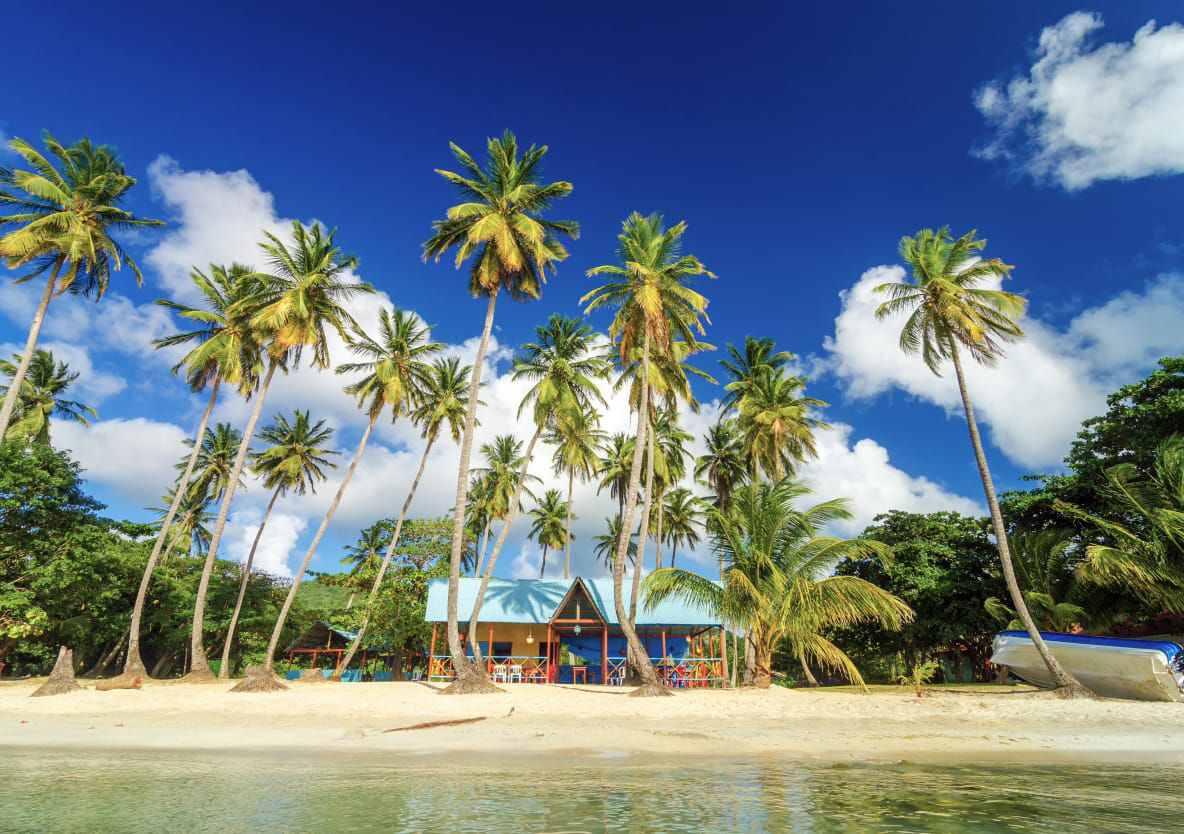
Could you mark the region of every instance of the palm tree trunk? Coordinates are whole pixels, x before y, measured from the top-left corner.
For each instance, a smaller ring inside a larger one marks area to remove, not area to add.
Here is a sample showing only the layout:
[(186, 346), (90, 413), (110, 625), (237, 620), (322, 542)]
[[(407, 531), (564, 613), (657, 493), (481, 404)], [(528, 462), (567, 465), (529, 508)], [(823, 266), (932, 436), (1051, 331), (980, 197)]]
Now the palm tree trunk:
[[(623, 594), (624, 567), (631, 535), (633, 516), (636, 508), (641, 474), (641, 450), (645, 448), (648, 427), (649, 391), (648, 369), (650, 342), (650, 333), (647, 326), (644, 336), (641, 363), (641, 399), (638, 416), (633, 459), (631, 465), (629, 484), (613, 566), (614, 604), (618, 621), (629, 648), (636, 658), (642, 685), (633, 693), (641, 696), (666, 695), (672, 694), (659, 680), (653, 667), (626, 611)], [(638, 567), (640, 571), (641, 555), (639, 542)]]
[(803, 650), (799, 648), (797, 652), (797, 658), (801, 667), (808, 686), (817, 688), (820, 684), (814, 676), (808, 664)]
[(658, 510), (657, 528), (655, 539), (656, 550), (655, 555), (655, 569), (660, 569), (662, 566), (662, 542), (664, 511), (664, 504), (663, 495), (657, 496)]
[(499, 555), (517, 511), (535, 446), (544, 429), (539, 425), (527, 445), (514, 490), (507, 512), (507, 516), (500, 529), (474, 601), (468, 629), (474, 657), (479, 674), (484, 675), (480, 650), (476, 638), (480, 610)]
[(464, 542), (464, 520), (470, 461), (482, 368), (493, 323), (498, 287), (489, 292), (484, 326), (472, 370), (464, 433), (460, 450), (450, 560), (446, 634), (448, 647), (457, 679), (456, 688), (450, 686), (444, 691), (457, 693), (464, 692), (496, 691), (481, 669), (468, 661), (460, 643), (458, 619), (458, 598), (460, 574), (460, 563)]
[(544, 543), (542, 550), (542, 558), (540, 570), (540, 574), (539, 578), (543, 579), (545, 574), (545, 570), (548, 547)]
[(721, 684), (722, 688), (727, 688), (729, 684), (728, 675), (728, 668), (727, 631), (726, 627), (721, 626), (720, 640), (721, 662), (721, 675), (722, 679)]
[(572, 504), (574, 481), (574, 468), (569, 471), (569, 483), (565, 531), (565, 550), (564, 573), (564, 579), (568, 579), (570, 575), (570, 568)]
[(771, 684), (771, 671), (772, 649), (771, 641), (759, 640), (752, 640), (752, 682), (755, 687), (762, 689), (768, 689)]
[(30, 365), (48, 305), (52, 297), (60, 270), (65, 260), (65, 255), (59, 255), (53, 271), (46, 284), (46, 288), (33, 318), (21, 358), (0, 409), (0, 442), (5, 438), (24, 378)]
[(188, 523), (192, 513), (186, 515), (182, 523), (182, 528), (172, 538), (159, 559), (158, 564), (165, 564), (173, 551), (181, 539), (186, 536), (184, 525)]
[(676, 551), (677, 543), (676, 541), (672, 540), (671, 561), (670, 568), (673, 569), (675, 568)]
[(270, 382), (278, 365), (274, 358), (269, 364), (267, 373), (256, 396), (256, 402), (247, 423), (228, 481), (205, 559), (196, 597), (191, 637), (192, 656), (189, 677), (196, 679), (206, 679), (214, 677), (205, 655), (203, 640), (204, 614), (207, 591), (218, 548), (223, 534), (232, 501), (261, 411)]
[(255, 536), (246, 561), (243, 566), (240, 586), (224, 643), (218, 677), (223, 680), (229, 679), (229, 661), (231, 646), (247, 588), (254, 557), (263, 531), (273, 507), (283, 488), (282, 483), (274, 491), (268, 503)]
[(488, 542), (488, 537), (492, 520), (492, 516), (487, 515), (484, 526), (480, 542), (480, 547), (477, 556), (472, 577), (475, 578), (481, 575), (481, 571), (484, 565)]
[(351, 610), (357, 591), (352, 589), (350, 595), (347, 601), (346, 610)]
[(368, 596), (362, 620), (356, 635), (332, 676), (333, 680), (340, 680), (341, 673), (346, 669), (354, 657), (365, 635), (376, 598), (400, 537), (402, 526), (423, 474), (435, 437), (429, 438), (421, 459), (416, 475), (403, 505), (389, 544)]
[[(129, 633), (128, 649), (123, 669), (123, 675), (149, 677), (140, 655), (140, 628), (143, 610), (151, 578), (173, 520), (186, 491), (199, 454), (206, 427), (219, 392), (221, 378), (215, 377), (210, 398), (200, 420), (194, 439), (194, 444), (185, 469), (180, 479), (172, 502), (166, 514), (143, 573), (133, 609)], [(170, 552), (177, 536), (169, 546)]]
[(1091, 693), (1063, 668), (1044, 642), (1029, 612), (1016, 578), (1005, 528), (985, 456), (956, 345), (951, 344), (951, 355), (967, 419), (969, 431), (979, 472), (983, 485), (1000, 556), (1004, 578), (1015, 609), (1020, 620), (1056, 683), (1055, 692), (1062, 697), (1091, 697)]
[(274, 657), (282, 631), (304, 574), (338, 506), (364, 452), (370, 435), (379, 415), (375, 412), (370, 418), (360, 440), (356, 451), (337, 491), (304, 556), (291, 585), (272, 632), (262, 666), (265, 672), (272, 672)]
[(732, 630), (732, 658), (731, 681), (731, 687), (736, 689), (738, 682), (738, 670), (739, 660), (738, 639), (736, 631)]
[(638, 541), (638, 553), (634, 568), (629, 611), (630, 624), (635, 625), (637, 604), (640, 592), (640, 585), (644, 559), (644, 554), (648, 537), (648, 528), (652, 504), (654, 469), (654, 437), (653, 426), (647, 428), (648, 442), (647, 467), (645, 497), (639, 526)]

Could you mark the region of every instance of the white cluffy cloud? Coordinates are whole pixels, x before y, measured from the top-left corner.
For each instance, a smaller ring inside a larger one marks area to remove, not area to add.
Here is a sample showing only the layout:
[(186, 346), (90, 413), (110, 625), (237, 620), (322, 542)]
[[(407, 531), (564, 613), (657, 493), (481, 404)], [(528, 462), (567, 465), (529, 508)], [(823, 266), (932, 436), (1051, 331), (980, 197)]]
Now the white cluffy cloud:
[(975, 95), (976, 106), (995, 130), (993, 138), (976, 153), (988, 159), (1009, 158), (1038, 180), (1051, 179), (1070, 191), (1084, 188), (1099, 180), (1124, 179), (1184, 172), (1184, 26), (1174, 23), (1157, 28), (1155, 21), (1146, 22), (1129, 42), (1090, 43), (1090, 35), (1104, 26), (1100, 15), (1077, 11), (1041, 31), (1034, 64), (1027, 75), (984, 85)]
[[(1030, 316), (1021, 322), (1027, 337), (1007, 349), (1006, 356), (992, 369), (968, 361), (964, 366), (976, 416), (990, 428), (990, 440), (1015, 463), (1032, 468), (1058, 466), (1083, 420), (1104, 411), (1106, 394), (1154, 365), (1158, 358), (1184, 349), (1184, 275), (1164, 275), (1139, 292), (1126, 292), (1075, 317), (1063, 332)], [(874, 311), (884, 299), (872, 290), (880, 283), (906, 280), (902, 266), (879, 266), (865, 272), (853, 287), (840, 293), (842, 304), (833, 335), (826, 340), (827, 368), (839, 377), (851, 397), (869, 398), (896, 387), (945, 409), (949, 415), (962, 415), (962, 405), (952, 371), (935, 377), (918, 357), (906, 355), (896, 347), (903, 319), (875, 320)]]

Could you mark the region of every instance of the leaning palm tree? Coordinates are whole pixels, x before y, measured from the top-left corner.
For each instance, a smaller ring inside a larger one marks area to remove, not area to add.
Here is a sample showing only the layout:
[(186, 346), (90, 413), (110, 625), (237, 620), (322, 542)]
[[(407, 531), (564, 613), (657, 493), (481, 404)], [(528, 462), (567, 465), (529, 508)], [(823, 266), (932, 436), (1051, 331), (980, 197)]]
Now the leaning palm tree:
[(582, 483), (592, 478), (596, 471), (599, 462), (597, 453), (606, 436), (597, 428), (595, 412), (589, 412), (581, 421), (570, 427), (553, 433), (544, 438), (556, 448), (553, 457), (553, 469), (556, 475), (568, 474), (568, 481), (564, 543), (564, 579), (569, 578), (571, 562), (571, 522), (573, 518), (572, 507), (574, 481), (578, 477)]
[(672, 596), (697, 604), (744, 628), (755, 655), (754, 685), (766, 689), (770, 684), (770, 667), (773, 651), (783, 639), (804, 665), (808, 659), (843, 672), (852, 681), (862, 685), (862, 676), (847, 656), (824, 636), (825, 630), (870, 621), (894, 630), (912, 619), (913, 612), (903, 601), (875, 585), (857, 577), (827, 575), (838, 560), (891, 556), (885, 544), (866, 539), (842, 539), (818, 534), (827, 523), (852, 517), (843, 499), (831, 500), (799, 512), (793, 504), (810, 491), (803, 484), (788, 479), (747, 485), (737, 491), (731, 515), (711, 508), (713, 544), (724, 566), (723, 581), (718, 584), (692, 572), (668, 567), (654, 572), (645, 581), (645, 598), (651, 607)]
[(464, 516), (479, 387), (498, 294), (504, 290), (514, 299), (531, 300), (539, 298), (547, 269), (554, 272), (558, 262), (568, 257), (556, 234), (578, 238), (579, 226), (573, 222), (547, 220), (541, 217), (554, 201), (569, 194), (573, 188), (568, 181), (540, 184), (538, 168), (548, 146), (531, 146), (519, 157), (516, 138), (507, 130), (500, 139), (487, 139), (488, 159), (485, 170), (454, 142), (450, 147), (464, 174), (438, 170), (457, 190), (464, 201), (448, 210), (446, 218), (433, 224), (433, 236), (423, 244), (425, 260), (456, 249), (456, 268), (471, 258), (469, 289), (473, 297), (487, 297), (485, 321), (472, 370), (465, 428), (459, 455), (449, 579), (447, 641), (459, 684), (449, 692), (488, 691), (494, 689), (468, 660), (460, 643), (457, 607), (461, 558), (465, 543)]
[(446, 427), (454, 443), (460, 443), (468, 402), (468, 381), (471, 371), (470, 366), (462, 366), (457, 356), (433, 359), (430, 369), (417, 383), (417, 388), (413, 393), (413, 408), (410, 414), (411, 421), (421, 428), (421, 433), (426, 442), (417, 471), (401, 509), (385, 553), (370, 590), (363, 616), (355, 637), (334, 673), (337, 679), (352, 660), (365, 635), (378, 593), (400, 537), (403, 524), (425, 469), (429, 455), (442, 428)]
[[(1075, 626), (1083, 624), (1088, 616), (1086, 609), (1072, 601), (1078, 590), (1075, 568), (1080, 561), (1074, 531), (1050, 529), (1031, 532), (1014, 533), (1009, 542), (1014, 548), (1012, 553), (1018, 579), (1030, 612), (1041, 627), (1052, 631), (1071, 632)], [(1014, 610), (996, 597), (991, 597), (984, 601), (985, 609), (1009, 629), (1022, 629)]]
[[(22, 441), (50, 445), (50, 417), (89, 425), (89, 418), (97, 417), (97, 412), (89, 406), (64, 398), (65, 391), (78, 377), (79, 373), (70, 373), (66, 362), (55, 362), (52, 352), (42, 349), (36, 349), (19, 393), (13, 421), (10, 425), (6, 439), (17, 439)], [(14, 354), (16, 362), (0, 361), (0, 373), (15, 379), (20, 357)], [(12, 383), (2, 389), (7, 392)]]
[(126, 262), (140, 286), (143, 279), (138, 266), (111, 233), (163, 225), (162, 221), (138, 217), (118, 205), (137, 181), (128, 175), (114, 148), (94, 145), (85, 138), (66, 148), (45, 130), (42, 141), (58, 165), (20, 138), (9, 141), (9, 146), (32, 170), (0, 168), (0, 209), (14, 212), (0, 217), (0, 257), (10, 269), (30, 267), (32, 271), (16, 280), (22, 282), (50, 273), (31, 324), (24, 349), (0, 409), (0, 439), (6, 436), (50, 300), (70, 290), (101, 298), (107, 287), (111, 273)]
[[(223, 380), (236, 386), (245, 394), (254, 387), (259, 356), (258, 344), (249, 322), (249, 313), (243, 310), (244, 304), (258, 292), (260, 285), (251, 267), (235, 264), (228, 268), (211, 264), (209, 277), (195, 267), (190, 276), (205, 300), (205, 307), (194, 308), (164, 299), (154, 302), (177, 312), (185, 320), (198, 323), (198, 329), (179, 333), (153, 341), (154, 348), (160, 349), (194, 343), (193, 347), (173, 369), (174, 374), (184, 369), (190, 387), (194, 392), (210, 387), (210, 395), (194, 437), (203, 438)], [(181, 507), (180, 503), (187, 490), (181, 489), (175, 492), (172, 502), (161, 523), (161, 528), (143, 573), (134, 606), (124, 675), (146, 677), (148, 673), (139, 653), (139, 633), (142, 611), (152, 574), (165, 542), (166, 533)], [(189, 485), (201, 448), (200, 444), (194, 443), (180, 480), (181, 485)]]
[(879, 320), (908, 313), (899, 341), (900, 349), (907, 354), (918, 354), (936, 376), (947, 359), (953, 364), (967, 420), (970, 437), (988, 505), (1005, 580), (1016, 613), (1056, 682), (1056, 692), (1063, 697), (1089, 696), (1088, 691), (1062, 667), (1045, 644), (1027, 608), (1015, 574), (1005, 528), (971, 404), (961, 362), (961, 350), (965, 350), (976, 362), (990, 367), (1002, 353), (1004, 343), (1017, 341), (1024, 334), (1014, 319), (1023, 313), (1027, 300), (1016, 294), (979, 287), (980, 283), (1007, 278), (1013, 268), (996, 258), (986, 259), (978, 255), (987, 244), (972, 231), (953, 241), (947, 226), (938, 231), (927, 229), (900, 240), (899, 250), (902, 258), (912, 267), (915, 282), (885, 282), (874, 289), (890, 298), (875, 310)]
[[(518, 416), (529, 406), (535, 427), (513, 479), (513, 492), (474, 600), (468, 634), (475, 634), (482, 602), (504, 542), (520, 505), (522, 491), (529, 478), (528, 471), (536, 444), (545, 431), (560, 432), (577, 430), (595, 406), (607, 407), (598, 383), (607, 379), (611, 365), (603, 352), (593, 343), (592, 328), (579, 319), (553, 314), (545, 325), (536, 327), (537, 342), (524, 344), (514, 360), (511, 375), (512, 380), (528, 380), (534, 382), (519, 405)], [(480, 650), (474, 645), (474, 656), (480, 665)]]
[(302, 495), (315, 491), (316, 484), (327, 479), (326, 468), (337, 468), (328, 458), (339, 453), (327, 447), (334, 431), (321, 420), (311, 424), (308, 411), (295, 410), (291, 422), (282, 414), (276, 415), (272, 423), (258, 432), (257, 438), (267, 445), (262, 452), (252, 453), (252, 471), (262, 478), (263, 487), (272, 491), (241, 572), (240, 585), (224, 643), (218, 675), (220, 679), (228, 679), (230, 674), (230, 656), (233, 640), (250, 578), (254, 557), (270, 514), (278, 498), (290, 492)]
[(335, 230), (325, 233), (319, 225), (309, 229), (293, 221), (291, 244), (285, 243), (266, 231), (266, 241), (259, 245), (267, 257), (269, 272), (260, 276), (261, 290), (240, 303), (239, 310), (249, 315), (249, 323), (267, 361), (267, 369), (254, 396), (254, 403), (235, 461), (231, 486), (223, 498), (197, 590), (191, 638), (191, 675), (198, 678), (212, 677), (203, 646), (204, 610), (209, 581), (234, 494), (234, 486), (246, 462), (248, 450), (274, 371), (298, 365), (306, 349), (312, 354), (311, 366), (323, 370), (330, 366), (327, 330), (334, 330), (343, 340), (349, 341), (348, 329), (357, 325), (343, 304), (359, 293), (374, 292), (369, 284), (348, 281), (349, 272), (356, 264), (355, 257), (343, 254), (334, 242)]
[(549, 549), (556, 549), (563, 546), (566, 532), (564, 522), (567, 515), (566, 505), (559, 490), (550, 489), (530, 512), (533, 521), (527, 537), (537, 542), (542, 549), (539, 579), (544, 578), (545, 574), (547, 554)]
[(798, 463), (817, 456), (814, 430), (829, 428), (829, 424), (811, 416), (813, 410), (824, 407), (828, 404), (815, 398), (799, 395), (805, 389), (805, 379), (789, 375), (778, 369), (760, 374), (739, 401), (738, 427), (749, 462), (749, 471), (758, 478), (761, 472), (775, 481), (794, 472)]
[[(696, 345), (696, 333), (702, 334), (708, 299), (688, 287), (689, 278), (700, 275), (712, 275), (695, 256), (681, 254), (681, 240), (686, 228), (685, 222), (666, 229), (659, 214), (644, 217), (635, 212), (624, 221), (619, 252), (620, 265), (606, 265), (589, 269), (589, 276), (608, 275), (613, 280), (581, 298), (588, 311), (604, 307), (616, 310), (608, 335), (619, 349), (620, 363), (625, 364), (639, 343), (641, 348), (635, 451), (645, 449), (649, 419), (649, 369), (651, 352), (660, 356), (670, 356), (672, 343), (680, 340), (690, 346)], [(613, 566), (614, 604), (630, 651), (634, 654), (643, 683), (635, 695), (669, 694), (661, 684), (632, 625), (628, 622), (623, 597), (624, 561), (640, 488), (642, 455), (634, 453), (622, 519), (622, 529)]]
[(708, 485), (715, 494), (715, 507), (727, 511), (734, 490), (746, 481), (747, 471), (743, 446), (733, 418), (723, 418), (708, 429), (704, 439), (707, 451), (695, 461), (694, 476)]
[(414, 394), (424, 383), (429, 373), (428, 360), (443, 348), (442, 344), (431, 340), (429, 327), (414, 314), (397, 308), (391, 312), (384, 308), (379, 317), (379, 340), (371, 339), (355, 322), (349, 350), (362, 358), (361, 362), (341, 364), (336, 370), (339, 374), (363, 373), (362, 378), (346, 387), (345, 392), (356, 397), (369, 418), (354, 455), (338, 489), (309, 545), (292, 582), (273, 629), (262, 665), (265, 672), (270, 672), (281, 634), (302, 579), (360, 461), (374, 426), (384, 411), (391, 410), (392, 422), (414, 410)]
[(701, 525), (703, 512), (700, 499), (694, 496), (688, 489), (680, 487), (673, 490), (666, 496), (664, 512), (666, 525), (665, 535), (671, 546), (670, 568), (674, 568), (677, 548), (681, 544), (692, 547), (698, 544), (700, 537), (698, 532)]

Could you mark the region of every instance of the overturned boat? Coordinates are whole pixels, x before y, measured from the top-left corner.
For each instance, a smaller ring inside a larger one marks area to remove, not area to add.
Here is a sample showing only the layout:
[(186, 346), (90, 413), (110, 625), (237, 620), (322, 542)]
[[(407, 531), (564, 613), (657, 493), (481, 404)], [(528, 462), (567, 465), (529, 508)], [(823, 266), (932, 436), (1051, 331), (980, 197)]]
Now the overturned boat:
[[(1041, 637), (1057, 659), (1079, 682), (1099, 696), (1137, 700), (1184, 702), (1184, 649), (1177, 643), (1168, 641), (1084, 636), (1040, 632)], [(1008, 667), (1014, 675), (1032, 684), (1051, 687), (1054, 683), (1045, 664), (1026, 631), (1003, 631), (995, 636), (991, 663)]]

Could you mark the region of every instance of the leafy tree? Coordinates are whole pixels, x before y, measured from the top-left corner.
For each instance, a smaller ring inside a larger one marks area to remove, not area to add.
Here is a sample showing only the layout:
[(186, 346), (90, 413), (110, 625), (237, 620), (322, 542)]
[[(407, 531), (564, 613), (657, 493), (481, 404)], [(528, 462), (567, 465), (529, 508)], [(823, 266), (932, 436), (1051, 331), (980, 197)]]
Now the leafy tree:
[(707, 452), (695, 460), (694, 476), (709, 486), (715, 494), (714, 506), (726, 512), (734, 490), (745, 482), (747, 475), (743, 445), (733, 418), (722, 418), (710, 428), (704, 438)]
[(455, 142), (449, 145), (464, 174), (436, 170), (455, 187), (464, 201), (448, 210), (445, 219), (433, 223), (433, 236), (423, 244), (425, 260), (456, 249), (456, 268), (471, 258), (469, 289), (473, 297), (487, 297), (485, 321), (472, 369), (464, 432), (461, 440), (453, 525), (453, 539), (449, 577), (447, 642), (457, 676), (457, 686), (448, 691), (492, 691), (481, 673), (480, 664), (470, 663), (460, 643), (457, 608), (461, 559), (465, 541), (464, 526), (471, 450), (480, 382), (498, 294), (504, 290), (517, 300), (539, 299), (547, 270), (553, 271), (568, 254), (555, 235), (577, 238), (580, 230), (575, 222), (547, 220), (542, 216), (555, 201), (571, 193), (572, 185), (567, 181), (540, 184), (539, 166), (548, 146), (531, 146), (519, 157), (517, 138), (508, 129), (500, 139), (487, 139), (488, 158), (485, 170)]
[(578, 422), (551, 433), (545, 439), (555, 447), (553, 462), (555, 475), (568, 474), (568, 484), (564, 538), (564, 579), (569, 578), (571, 563), (570, 556), (572, 536), (570, 529), (573, 518), (572, 501), (575, 477), (579, 477), (582, 483), (590, 480), (596, 473), (599, 462), (597, 452), (607, 436), (597, 427), (598, 419), (595, 412), (589, 412)]
[(601, 443), (601, 454), (597, 470), (600, 480), (597, 493), (607, 488), (610, 492), (610, 496), (618, 500), (619, 514), (623, 515), (624, 505), (627, 493), (633, 457), (634, 439), (623, 433), (615, 433)]
[(1014, 319), (1023, 313), (1027, 300), (1015, 294), (979, 287), (984, 280), (1008, 278), (1012, 267), (995, 258), (987, 259), (978, 255), (987, 244), (972, 231), (953, 241), (948, 227), (936, 232), (928, 228), (900, 241), (899, 254), (912, 268), (915, 282), (888, 282), (874, 288), (890, 298), (876, 309), (877, 319), (908, 313), (898, 344), (905, 354), (920, 354), (927, 367), (937, 376), (946, 360), (953, 363), (977, 465), (982, 481), (1006, 583), (1015, 610), (1056, 683), (1056, 692), (1065, 697), (1089, 696), (1089, 692), (1064, 669), (1045, 644), (1025, 604), (1015, 573), (1006, 532), (961, 366), (961, 349), (980, 364), (992, 365), (1002, 353), (1004, 343), (1016, 341), (1024, 334)]
[(564, 523), (567, 516), (567, 508), (559, 490), (549, 489), (529, 514), (534, 518), (527, 538), (535, 540), (542, 548), (542, 559), (540, 569), (540, 579), (544, 578), (548, 550), (562, 547), (565, 540), (565, 528)]
[(671, 546), (671, 558), (670, 567), (674, 568), (677, 549), (680, 544), (693, 547), (700, 541), (699, 529), (702, 523), (703, 512), (700, 499), (694, 496), (688, 489), (679, 487), (673, 490), (666, 496), (664, 510), (666, 526), (665, 535)]
[(737, 422), (742, 444), (749, 462), (749, 470), (755, 477), (762, 473), (774, 480), (779, 480), (787, 474), (793, 474), (798, 463), (817, 456), (814, 437), (814, 430), (829, 428), (827, 423), (811, 416), (811, 411), (827, 406), (824, 401), (801, 395), (806, 382), (802, 377), (786, 375), (781, 369), (763, 372), (753, 381), (740, 399)]
[(114, 148), (106, 145), (96, 146), (85, 138), (66, 148), (46, 130), (42, 139), (58, 166), (24, 140), (16, 137), (8, 144), (32, 170), (0, 168), (0, 210), (9, 209), (15, 213), (0, 217), (0, 230), (9, 230), (0, 236), (0, 256), (11, 270), (31, 266), (32, 272), (17, 279), (18, 283), (51, 273), (30, 327), (26, 344), (0, 409), (0, 438), (5, 438), (31, 360), (50, 299), (67, 291), (83, 292), (98, 299), (105, 293), (112, 269), (119, 270), (124, 261), (131, 269), (139, 286), (143, 278), (137, 265), (112, 236), (113, 232), (163, 225), (162, 221), (137, 217), (118, 205), (137, 181), (128, 175)]
[[(63, 398), (65, 391), (78, 377), (79, 373), (70, 373), (66, 362), (55, 362), (52, 352), (37, 348), (22, 384), (7, 438), (46, 444), (50, 443), (50, 417), (89, 425), (88, 418), (97, 417), (97, 412), (89, 406)], [(13, 379), (17, 372), (17, 365), (0, 359), (0, 372)], [(19, 361), (20, 357), (14, 354), (13, 359)], [(2, 388), (7, 393), (8, 385)]]
[[(975, 668), (985, 675), (991, 640), (999, 625), (984, 607), (983, 601), (1006, 591), (999, 573), (997, 553), (989, 537), (990, 526), (986, 519), (968, 517), (950, 511), (922, 514), (895, 511), (880, 515), (861, 535), (891, 547), (892, 560), (884, 560), (874, 553), (837, 564), (836, 574), (860, 577), (901, 598), (915, 613), (915, 618), (896, 632), (865, 625), (848, 627), (834, 632), (833, 641), (863, 664), (879, 664), (896, 657), (896, 669), (911, 669), (943, 652), (953, 650), (957, 659), (963, 646)], [(889, 679), (897, 672), (882, 668), (882, 676)]]
[[(1069, 632), (1086, 622), (1089, 613), (1078, 602), (1079, 596), (1075, 573), (1078, 548), (1072, 537), (1072, 531), (1060, 530), (1043, 530), (1012, 535), (1013, 554), (1018, 580), (1028, 607), (1041, 628), (1058, 632)], [(986, 609), (1009, 629), (1017, 629), (1022, 627), (1013, 609), (992, 596), (985, 601)]]

